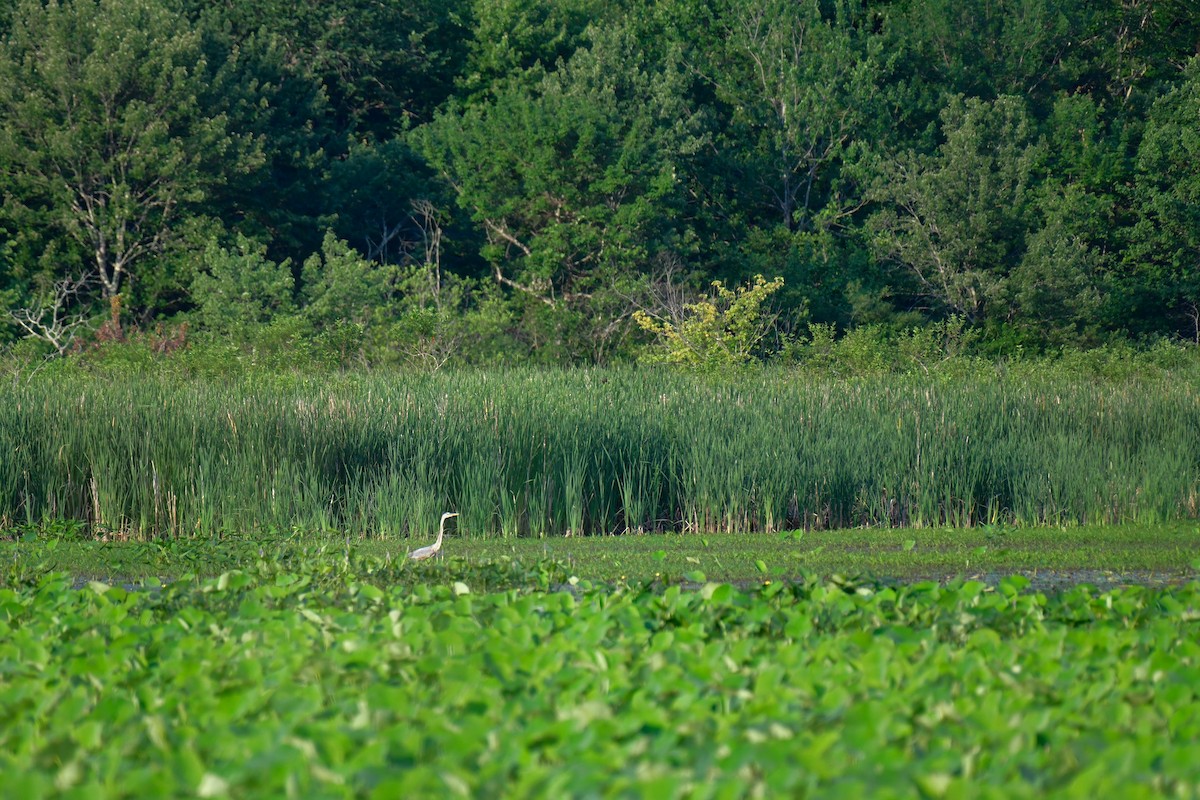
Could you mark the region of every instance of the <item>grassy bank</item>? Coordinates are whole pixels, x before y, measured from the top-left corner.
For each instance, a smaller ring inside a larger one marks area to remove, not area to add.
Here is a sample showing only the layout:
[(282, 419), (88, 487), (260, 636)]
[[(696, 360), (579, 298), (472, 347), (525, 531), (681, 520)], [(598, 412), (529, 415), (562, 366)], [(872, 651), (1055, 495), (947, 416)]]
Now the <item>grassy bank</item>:
[(597, 534), (631, 531), (734, 532), (874, 526), (919, 528), (944, 525), (1154, 523), (1200, 515), (1200, 391), (1194, 382), (1163, 378), (1092, 382), (1037, 374), (955, 381), (902, 376), (818, 381), (809, 374), (770, 370), (717, 381), (649, 371), (491, 371), (399, 376), (366, 375), (327, 381), (203, 382), (58, 376), (4, 388), (0, 401), (0, 528), (78, 520), (90, 536), (113, 538), (329, 531), (385, 538), (412, 532), (423, 536), (442, 510), (459, 510), (460, 533), (470, 536)]
[[(900, 580), (982, 577), (993, 580), (1002, 575), (1018, 573), (1034, 577), (1041, 586), (1172, 582), (1193, 579), (1200, 554), (1200, 528), (1195, 523), (1166, 525), (1088, 526), (1075, 528), (869, 529), (799, 532), (766, 535), (710, 534), (695, 536), (668, 534), (617, 537), (486, 539), (446, 539), (440, 564), (454, 568), (509, 562), (532, 564), (544, 559), (560, 563), (580, 578), (605, 583), (721, 580), (742, 583), (796, 579), (804, 575), (840, 576), (870, 575)], [(425, 541), (351, 538), (331, 541), (328, 535), (294, 535), (270, 541), (198, 539), (100, 542), (26, 537), (21, 541), (0, 543), (0, 563), (14, 575), (28, 572), (65, 571), (78, 580), (98, 579), (139, 584), (149, 580), (174, 581), (187, 574), (209, 579), (229, 570), (246, 569), (263, 559), (285, 564), (317, 553), (378, 559), (384, 563), (401, 563), (407, 550)], [(435, 569), (431, 574), (438, 581), (443, 573)], [(7, 580), (0, 570), (0, 586)]]

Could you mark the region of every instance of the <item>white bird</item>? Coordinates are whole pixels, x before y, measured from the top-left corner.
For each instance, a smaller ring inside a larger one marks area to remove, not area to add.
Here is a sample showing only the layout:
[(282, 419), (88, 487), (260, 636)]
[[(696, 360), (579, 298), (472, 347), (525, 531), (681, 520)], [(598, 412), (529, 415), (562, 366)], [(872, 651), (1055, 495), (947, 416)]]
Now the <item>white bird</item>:
[(436, 541), (431, 545), (414, 550), (408, 553), (408, 559), (415, 560), (423, 560), (438, 554), (441, 548), (443, 539), (445, 523), (447, 519), (458, 516), (458, 512), (446, 512), (441, 518), (438, 535)]

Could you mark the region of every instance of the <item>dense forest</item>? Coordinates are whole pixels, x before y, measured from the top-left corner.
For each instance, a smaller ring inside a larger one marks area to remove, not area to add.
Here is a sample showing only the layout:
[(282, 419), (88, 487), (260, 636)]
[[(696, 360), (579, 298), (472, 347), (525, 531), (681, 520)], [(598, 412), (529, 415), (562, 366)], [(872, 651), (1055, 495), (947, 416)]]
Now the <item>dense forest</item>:
[(698, 298), (742, 298), (724, 286), (771, 294), (772, 344), (866, 328), (880, 336), (938, 326), (969, 332), (981, 352), (1043, 351), (1166, 338), (1200, 343), (1200, 1), (1188, 0), (335, 0), (302, 4), (236, 0), (0, 0), (0, 344), (67, 353), (97, 341), (152, 339), (161, 350), (206, 337), (253, 349), (320, 344), (371, 363), (606, 363), (636, 358), (648, 341), (696, 311)]

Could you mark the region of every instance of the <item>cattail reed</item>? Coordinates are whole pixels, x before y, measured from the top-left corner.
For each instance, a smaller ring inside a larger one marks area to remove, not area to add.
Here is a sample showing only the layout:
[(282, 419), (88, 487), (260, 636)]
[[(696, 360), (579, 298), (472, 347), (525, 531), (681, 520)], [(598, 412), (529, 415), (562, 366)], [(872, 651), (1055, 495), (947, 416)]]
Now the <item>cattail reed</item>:
[(40, 379), (0, 393), (0, 526), (82, 520), (97, 537), (168, 537), (302, 530), (388, 537), (427, 532), (442, 510), (458, 510), (461, 534), (479, 536), (588, 535), (646, 531), (764, 531), (805, 527), (1098, 523), (1196, 517), (1200, 484), (1200, 399), (1196, 386), (1167, 378), (1118, 382), (992, 377), (944, 384), (910, 377), (814, 380), (810, 374), (768, 371), (718, 381), (656, 371), (515, 371), (434, 375), (372, 375), (329, 381), (178, 383), (151, 377), (119, 381), (83, 376)]

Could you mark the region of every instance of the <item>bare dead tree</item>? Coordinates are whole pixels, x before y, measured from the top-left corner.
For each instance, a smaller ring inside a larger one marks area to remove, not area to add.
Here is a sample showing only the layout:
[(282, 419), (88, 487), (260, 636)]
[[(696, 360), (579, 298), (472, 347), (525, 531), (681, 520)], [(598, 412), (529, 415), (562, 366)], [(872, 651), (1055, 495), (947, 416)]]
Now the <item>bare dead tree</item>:
[(55, 282), (52, 295), (40, 307), (9, 310), (9, 316), (25, 333), (26, 338), (33, 338), (47, 342), (61, 355), (65, 354), (74, 342), (78, 333), (89, 324), (89, 316), (85, 309), (78, 308), (81, 298), (86, 297), (95, 282), (93, 274), (86, 274), (77, 278), (68, 277)]
[(437, 207), (428, 199), (417, 199), (410, 202), (411, 212), (393, 224), (382, 214), (380, 219), (378, 238), (366, 236), (366, 259), (387, 264), (393, 255), (393, 247), (402, 264), (422, 259), (423, 264), (435, 266), (434, 295), (440, 288), (441, 272), (440, 268), (443, 233), (442, 219)]
[(1187, 301), (1184, 306), (1185, 315), (1192, 323), (1194, 335), (1194, 343), (1200, 347), (1200, 304), (1194, 301)]
[[(366, 256), (368, 260), (386, 264), (390, 256), (389, 250), (391, 244), (401, 233), (409, 220), (405, 219), (390, 225), (385, 216), (381, 216), (379, 238), (375, 239), (370, 236), (365, 237), (367, 246)], [(402, 252), (406, 250), (402, 242), (400, 246)]]
[(413, 210), (409, 217), (420, 231), (421, 243), (424, 258), (423, 262), (428, 271), (430, 290), (436, 306), (441, 309), (441, 289), (442, 285), (441, 260), (443, 229), (438, 211), (432, 202), (424, 199), (411, 201)]
[(689, 287), (684, 271), (684, 265), (677, 255), (670, 253), (664, 253), (657, 258), (643, 293), (639, 295), (621, 295), (631, 307), (644, 312), (652, 318), (662, 322), (668, 322), (677, 328), (686, 317), (688, 306), (698, 301), (701, 297), (700, 293)]

